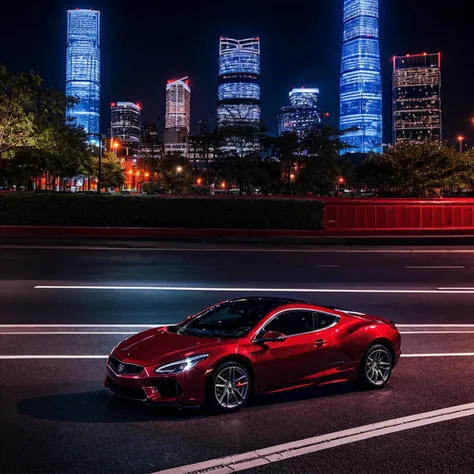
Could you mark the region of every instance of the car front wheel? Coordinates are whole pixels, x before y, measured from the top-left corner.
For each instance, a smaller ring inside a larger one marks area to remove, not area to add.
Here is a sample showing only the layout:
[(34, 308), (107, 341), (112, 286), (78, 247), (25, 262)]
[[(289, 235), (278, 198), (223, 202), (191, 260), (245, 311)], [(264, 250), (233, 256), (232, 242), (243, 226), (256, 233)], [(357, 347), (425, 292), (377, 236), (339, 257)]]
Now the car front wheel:
[(391, 352), (385, 345), (377, 344), (368, 349), (361, 360), (359, 372), (359, 380), (363, 387), (371, 389), (376, 389), (383, 388), (387, 383), (391, 375), (393, 364), (393, 360)]
[(251, 382), (249, 374), (246, 368), (240, 363), (233, 361), (229, 361), (218, 366), (213, 373), (208, 387), (207, 402), (208, 407), (213, 411), (224, 413), (236, 411), (243, 407), (247, 402), (249, 398), (251, 386)]

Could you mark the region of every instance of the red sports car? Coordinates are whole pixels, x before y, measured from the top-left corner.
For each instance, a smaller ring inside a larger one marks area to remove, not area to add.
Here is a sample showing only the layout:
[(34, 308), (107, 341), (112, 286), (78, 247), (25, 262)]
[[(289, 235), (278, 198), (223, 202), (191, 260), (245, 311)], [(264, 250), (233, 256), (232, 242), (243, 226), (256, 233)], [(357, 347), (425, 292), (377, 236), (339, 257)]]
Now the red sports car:
[(249, 297), (222, 302), (188, 318), (178, 325), (151, 329), (128, 338), (114, 348), (108, 360), (105, 385), (110, 392), (118, 396), (155, 404), (204, 405), (217, 411), (229, 412), (242, 408), (252, 395), (269, 393), (308, 385), (350, 380), (357, 380), (366, 388), (382, 388), (387, 382), (401, 355), (401, 337), (393, 322), (364, 314), (334, 309), (283, 298)]

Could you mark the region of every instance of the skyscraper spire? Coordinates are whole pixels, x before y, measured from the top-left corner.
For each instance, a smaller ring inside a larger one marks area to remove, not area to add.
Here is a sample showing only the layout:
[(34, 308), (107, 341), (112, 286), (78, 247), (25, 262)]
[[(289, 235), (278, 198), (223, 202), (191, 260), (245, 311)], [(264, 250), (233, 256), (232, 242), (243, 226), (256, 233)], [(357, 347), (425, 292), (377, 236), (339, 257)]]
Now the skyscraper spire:
[(347, 132), (342, 139), (349, 147), (342, 153), (366, 153), (382, 151), (382, 93), (378, 23), (379, 11), (379, 0), (344, 0), (344, 28), (340, 90), (340, 127), (342, 131), (355, 127), (359, 130)]

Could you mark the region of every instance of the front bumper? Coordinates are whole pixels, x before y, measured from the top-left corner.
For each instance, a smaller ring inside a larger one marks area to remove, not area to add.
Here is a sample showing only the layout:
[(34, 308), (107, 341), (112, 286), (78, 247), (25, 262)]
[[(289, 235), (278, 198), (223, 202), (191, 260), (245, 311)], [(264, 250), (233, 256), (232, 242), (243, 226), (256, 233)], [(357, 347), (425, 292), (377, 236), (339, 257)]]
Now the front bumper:
[(124, 374), (117, 373), (108, 362), (107, 365), (107, 375), (104, 384), (108, 391), (114, 395), (119, 397), (156, 405), (170, 405), (191, 406), (202, 405), (204, 401), (205, 384), (206, 374), (196, 367), (191, 371), (179, 374), (171, 375), (159, 375), (154, 372), (156, 366), (150, 367), (144, 367), (141, 373), (136, 375)]

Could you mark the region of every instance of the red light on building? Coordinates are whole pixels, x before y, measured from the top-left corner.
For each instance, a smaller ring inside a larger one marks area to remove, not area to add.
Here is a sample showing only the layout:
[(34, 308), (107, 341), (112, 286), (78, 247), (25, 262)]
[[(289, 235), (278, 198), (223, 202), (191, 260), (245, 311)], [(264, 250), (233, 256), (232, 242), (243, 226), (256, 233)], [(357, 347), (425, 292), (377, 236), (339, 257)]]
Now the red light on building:
[(258, 41), (261, 39), (258, 37), (256, 37), (255, 40)]
[(330, 115), (327, 111), (324, 115), (325, 117), (329, 117)]
[(138, 103), (136, 103), (136, 107), (137, 106), (139, 110), (142, 110), (142, 108), (140, 104)]
[(115, 101), (114, 103), (113, 101), (111, 104), (111, 107), (115, 107), (116, 105)]

